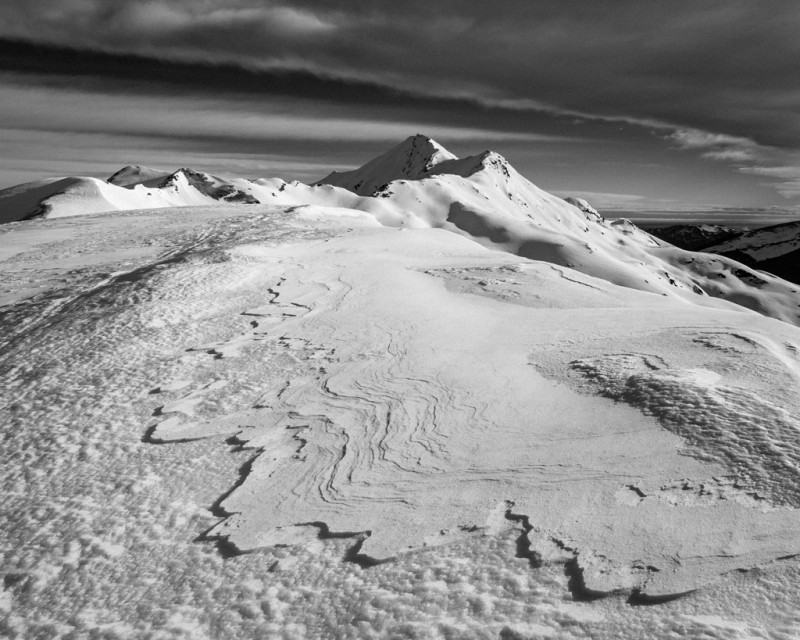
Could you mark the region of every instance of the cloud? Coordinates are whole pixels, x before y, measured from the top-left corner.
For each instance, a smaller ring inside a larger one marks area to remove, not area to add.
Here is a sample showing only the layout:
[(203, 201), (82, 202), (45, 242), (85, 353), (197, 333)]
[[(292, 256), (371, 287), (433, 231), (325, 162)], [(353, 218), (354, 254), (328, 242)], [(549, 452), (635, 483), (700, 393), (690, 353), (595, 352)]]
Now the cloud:
[(734, 164), (741, 173), (767, 177), (771, 180), (768, 184), (777, 190), (780, 195), (788, 199), (800, 196), (800, 152), (761, 145), (750, 139), (746, 138), (691, 129), (680, 129), (666, 136), (679, 148), (696, 151), (700, 151), (702, 158)]
[(747, 138), (692, 129), (678, 129), (665, 136), (679, 148), (700, 152), (703, 158), (736, 164), (747, 164), (757, 162), (768, 153), (765, 147), (760, 148), (754, 141)]
[(62, 88), (55, 92), (51, 88), (7, 83), (3, 87), (4, 100), (0, 104), (0, 119), (8, 128), (35, 129), (38, 123), (47, 123), (48, 128), (58, 131), (109, 132), (134, 135), (199, 137), (204, 136), (267, 140), (276, 139), (379, 142), (388, 143), (403, 139), (411, 133), (422, 132), (441, 140), (474, 142), (511, 140), (530, 143), (581, 143), (579, 138), (465, 126), (452, 126), (410, 119), (390, 120), (358, 114), (333, 118), (314, 105), (283, 102), (279, 100), (229, 100), (208, 96), (200, 98), (194, 96), (172, 97), (167, 105), (163, 97), (156, 95), (114, 95), (91, 91)]
[[(563, 198), (572, 197), (584, 199), (588, 201), (591, 205), (600, 210), (616, 210), (631, 209), (639, 211), (644, 207), (654, 207), (654, 203), (650, 201), (642, 195), (632, 194), (612, 193), (589, 191), (554, 191), (553, 193)], [(674, 205), (674, 202), (669, 203)]]
[(285, 2), (257, 0), (42, 0), (6, 0), (0, 8), (0, 35), (61, 44), (187, 60), (234, 62), (247, 67), (303, 69), (331, 77), (368, 80), (419, 93), (458, 96), (495, 104), (516, 104), (649, 123), (660, 123), (745, 137), (766, 145), (790, 147), (800, 146), (800, 116), (797, 112), (796, 60), (800, 58), (800, 17), (795, 0), (770, 0), (767, 4), (741, 0), (708, 0), (702, 3), (669, 3), (653, 0), (621, 0), (592, 4), (581, 0), (509, 0), (498, 7), (478, 1), (356, 0), (346, 3), (323, 0)]
[(789, 199), (800, 197), (800, 154), (796, 157), (797, 165), (793, 166), (760, 166), (744, 167), (739, 170), (743, 172), (767, 177), (774, 180), (774, 185), (783, 197)]
[(756, 156), (751, 150), (743, 149), (727, 148), (729, 149), (724, 149), (708, 151), (702, 154), (704, 158), (726, 162), (735, 163), (743, 163), (756, 160)]
[(715, 133), (693, 129), (678, 129), (668, 136), (672, 140), (680, 147), (690, 149), (718, 148), (743, 147), (752, 147), (755, 143), (747, 138)]
[[(664, 141), (685, 151), (683, 164), (702, 171), (702, 164), (712, 167), (701, 190), (699, 175), (673, 168), (671, 180), (686, 180), (686, 189), (716, 202), (712, 181), (723, 182), (723, 170), (738, 181), (744, 198), (776, 198), (761, 183), (787, 196), (795, 193), (794, 179), (737, 171), (749, 167), (795, 166), (800, 140), (796, 62), (800, 57), (800, 17), (795, 0), (707, 0), (702, 3), (666, 3), (654, 0), (621, 0), (591, 3), (584, 0), (508, 0), (498, 6), (475, 0), (352, 0), (346, 3), (320, 0), (7, 0), (0, 4), (0, 37), (17, 39), (0, 41), (0, 69), (39, 74), (39, 83), (52, 89), (72, 85), (91, 94), (106, 83), (105, 93), (131, 96), (157, 94), (164, 98), (148, 117), (122, 104), (118, 122), (98, 107), (85, 107), (87, 120), (96, 108), (101, 122), (120, 134), (126, 120), (130, 129), (194, 136), (201, 122), (221, 135), (244, 140), (248, 127), (261, 127), (260, 140), (282, 134), (297, 141), (312, 136), (376, 139), (378, 127), (385, 127), (387, 142), (410, 129), (453, 140), (478, 139), (543, 143), (578, 138), (604, 140), (607, 153), (616, 135), (616, 160), (628, 148), (640, 168), (664, 150)], [(165, 114), (168, 95), (182, 104), (190, 92), (204, 105), (192, 112), (191, 122), (181, 123), (181, 113)], [(63, 49), (12, 51), (19, 41), (81, 49), (84, 59)], [(59, 114), (35, 105), (32, 115), (13, 126), (34, 127), (33, 114), (58, 122)], [(228, 95), (228, 123), (220, 106), (203, 102), (215, 93)], [(610, 173), (573, 155), (569, 161), (607, 179)], [(260, 116), (250, 97), (266, 96), (271, 107)], [(621, 190), (631, 187), (621, 179), (613, 186), (592, 182), (587, 188)], [(279, 96), (288, 96), (283, 115), (271, 109)], [(306, 100), (317, 104), (314, 114), (295, 107)], [(678, 187), (653, 186), (651, 193), (677, 192)], [(247, 110), (230, 105), (244, 94)], [(729, 179), (720, 197), (732, 198)]]
[(28, 129), (0, 129), (0, 143), (4, 151), (0, 159), (0, 189), (32, 180), (73, 175), (87, 175), (105, 179), (127, 164), (141, 164), (170, 171), (186, 166), (222, 175), (253, 178), (279, 176), (289, 179), (298, 179), (311, 182), (331, 172), (331, 164), (290, 149), (274, 148), (270, 151), (259, 150), (253, 153), (236, 152), (216, 140), (211, 146), (201, 139), (186, 138), (179, 140), (157, 136), (131, 136), (123, 134), (40, 131)]

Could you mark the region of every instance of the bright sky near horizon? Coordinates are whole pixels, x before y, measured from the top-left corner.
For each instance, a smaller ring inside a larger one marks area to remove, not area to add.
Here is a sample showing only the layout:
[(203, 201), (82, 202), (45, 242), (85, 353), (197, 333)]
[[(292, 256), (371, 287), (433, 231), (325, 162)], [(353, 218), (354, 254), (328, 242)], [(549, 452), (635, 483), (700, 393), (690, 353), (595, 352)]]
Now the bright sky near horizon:
[(716, 0), (678, 5), (651, 0), (503, 2), (393, 0), (268, 2), (261, 0), (38, 0), (7, 0), (0, 7), (0, 188), (42, 177), (68, 175), (108, 176), (126, 163), (169, 169), (187, 166), (216, 173), (307, 180), (361, 164), (409, 135), (424, 132), (460, 156), (490, 148), (504, 154), (521, 173), (546, 190), (583, 195), (601, 209), (660, 210), (724, 207), (800, 209), (800, 38), (800, 15), (793, 0)]

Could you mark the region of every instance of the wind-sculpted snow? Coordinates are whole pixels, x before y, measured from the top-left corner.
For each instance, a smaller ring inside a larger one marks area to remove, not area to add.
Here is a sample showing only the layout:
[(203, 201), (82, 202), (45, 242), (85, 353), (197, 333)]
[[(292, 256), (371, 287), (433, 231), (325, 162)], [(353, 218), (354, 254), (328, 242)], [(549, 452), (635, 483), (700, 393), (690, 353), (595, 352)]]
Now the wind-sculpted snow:
[[(585, 332), (591, 308), (601, 308), (624, 291), (597, 279), (573, 277), (549, 266), (510, 262), (498, 269), (471, 255), (471, 243), (446, 233), (378, 230), (314, 245), (268, 248), (244, 245), (233, 252), (236, 259), (255, 262), (274, 277), (266, 304), (244, 312), (253, 321), (250, 330), (223, 342), (192, 346), (214, 358), (256, 358), (261, 345), (274, 344), (305, 365), (305, 371), (265, 390), (256, 404), (209, 420), (196, 420), (191, 409), (198, 397), (192, 393), (161, 410), (164, 417), (149, 433), (150, 440), (163, 442), (234, 436), (236, 441), (259, 452), (239, 486), (219, 504), (229, 516), (210, 532), (243, 552), (279, 544), (305, 544), (312, 532), (353, 536), (363, 562), (384, 560), (410, 550), (450, 543), (486, 529), (498, 508), (526, 518), (531, 549), (542, 556), (565, 553), (575, 561), (585, 589), (592, 591), (634, 590), (651, 596), (688, 591), (726, 571), (799, 552), (795, 486), (790, 471), (798, 454), (790, 437), (797, 423), (779, 408), (771, 411), (752, 393), (737, 398), (726, 386), (702, 396), (697, 385), (714, 377), (666, 371), (634, 379), (631, 404), (654, 407), (664, 400), (700, 407), (682, 421), (662, 424), (702, 454), (697, 463), (679, 454), (679, 439), (639, 412), (608, 400), (579, 395), (540, 376), (525, 357), (559, 334), (565, 306), (573, 322)], [(711, 478), (727, 474), (738, 478), (720, 499), (679, 501), (666, 513), (660, 501), (632, 501), (629, 485), (668, 485), (680, 478)], [(621, 297), (656, 324), (675, 310), (668, 300), (632, 291)], [(609, 370), (624, 372), (637, 358), (611, 359)], [(668, 404), (653, 413), (664, 422), (675, 408)], [(698, 427), (714, 419), (721, 423), (706, 433)], [(752, 425), (770, 431), (747, 436)], [(706, 316), (682, 308), (699, 321)], [(466, 261), (460, 269), (441, 266)]]
[(775, 406), (747, 388), (725, 385), (716, 372), (700, 369), (674, 369), (641, 356), (624, 355), (574, 361), (572, 367), (600, 387), (601, 393), (616, 400), (630, 404), (655, 417), (663, 426), (686, 440), (688, 453), (704, 460), (719, 463), (734, 472), (742, 484), (751, 486), (755, 495), (774, 504), (800, 508), (800, 439), (800, 415)]
[[(797, 385), (798, 329), (728, 305), (702, 307), (616, 285), (571, 269), (490, 250), (446, 230), (380, 228), (371, 216), (340, 209), (218, 206), (172, 211), (168, 217), (152, 211), (21, 223), (3, 235), (20, 251), (0, 263), (4, 276), (0, 380), (7, 391), (0, 405), (3, 555), (0, 630), (11, 638), (517, 637), (612, 638), (796, 636), (798, 584), (797, 513), (726, 462), (683, 455), (698, 447), (635, 407), (606, 397), (569, 363), (636, 353), (672, 372), (704, 369), (720, 375), (717, 387), (739, 387), (789, 413)], [(659, 596), (674, 596), (701, 585), (703, 590), (656, 607), (630, 607)]]

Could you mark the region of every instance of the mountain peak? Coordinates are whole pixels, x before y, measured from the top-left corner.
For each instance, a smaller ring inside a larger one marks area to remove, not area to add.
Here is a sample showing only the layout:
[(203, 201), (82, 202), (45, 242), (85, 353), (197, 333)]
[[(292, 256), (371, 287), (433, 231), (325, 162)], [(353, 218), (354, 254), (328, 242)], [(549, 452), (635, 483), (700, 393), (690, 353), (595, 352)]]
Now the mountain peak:
[(249, 204), (259, 204), (258, 199), (224, 180), (207, 173), (184, 167), (167, 176), (157, 187), (161, 189), (172, 189), (178, 192), (187, 188), (192, 188), (201, 194), (212, 198), (216, 200)]
[(329, 184), (347, 189), (361, 195), (369, 196), (388, 183), (397, 180), (416, 180), (426, 177), (436, 165), (447, 161), (458, 160), (456, 156), (432, 139), (420, 133), (409, 137), (388, 151), (355, 170), (346, 172), (334, 172), (315, 184)]
[(457, 157), (448, 151), (441, 145), (431, 138), (422, 134), (417, 134), (408, 138), (389, 152), (393, 151), (403, 155), (407, 155), (409, 160), (414, 160), (415, 157), (427, 159), (425, 170), (429, 170), (433, 166), (441, 162), (448, 160), (456, 159)]
[(440, 162), (429, 170), (428, 175), (455, 175), (468, 178), (480, 172), (489, 171), (499, 175), (506, 180), (512, 176), (512, 167), (504, 157), (496, 152), (488, 150), (479, 154), (465, 157), (446, 160)]
[(122, 187), (127, 187), (144, 182), (165, 177), (169, 172), (138, 165), (128, 165), (115, 173), (106, 180), (107, 183)]

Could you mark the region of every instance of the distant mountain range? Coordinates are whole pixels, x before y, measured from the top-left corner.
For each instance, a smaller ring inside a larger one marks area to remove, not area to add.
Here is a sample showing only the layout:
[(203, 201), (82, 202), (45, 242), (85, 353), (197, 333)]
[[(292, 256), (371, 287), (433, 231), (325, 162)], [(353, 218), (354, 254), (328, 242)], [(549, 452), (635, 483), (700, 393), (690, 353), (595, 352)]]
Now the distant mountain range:
[(707, 242), (727, 241), (697, 254), (665, 243), (626, 220), (604, 220), (586, 200), (560, 198), (543, 191), (519, 174), (500, 154), (490, 151), (460, 159), (428, 137), (416, 134), (354, 171), (334, 172), (313, 185), (272, 179), (224, 178), (186, 168), (171, 173), (138, 166), (125, 167), (105, 181), (94, 178), (76, 177), (38, 181), (0, 191), (0, 223), (116, 211), (204, 205), (301, 207), (311, 205), (333, 208), (347, 215), (365, 216), (376, 224), (398, 228), (438, 228), (461, 235), (492, 249), (571, 268), (621, 286), (663, 295), (676, 296), (701, 304), (704, 298), (720, 298), (795, 324), (799, 322), (795, 288), (785, 281), (750, 268), (767, 260), (788, 260), (798, 245), (800, 223), (775, 227), (780, 233), (759, 230), (733, 238), (724, 227), (702, 227), (692, 230), (673, 230), (666, 236), (671, 243), (695, 247)]
[(650, 230), (651, 234), (676, 246), (691, 250), (700, 250), (729, 257), (755, 269), (762, 270), (792, 282), (800, 283), (800, 220), (751, 230), (740, 230), (718, 225), (680, 225)]
[(674, 225), (667, 227), (648, 229), (651, 234), (673, 245), (687, 250), (698, 251), (717, 243), (740, 236), (744, 231), (721, 225), (701, 224), (703, 225)]

